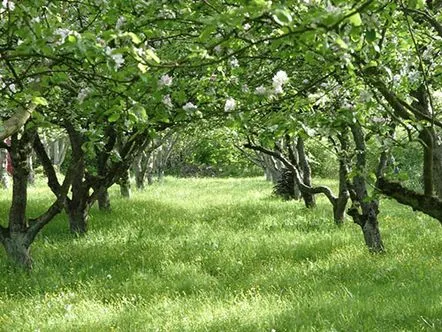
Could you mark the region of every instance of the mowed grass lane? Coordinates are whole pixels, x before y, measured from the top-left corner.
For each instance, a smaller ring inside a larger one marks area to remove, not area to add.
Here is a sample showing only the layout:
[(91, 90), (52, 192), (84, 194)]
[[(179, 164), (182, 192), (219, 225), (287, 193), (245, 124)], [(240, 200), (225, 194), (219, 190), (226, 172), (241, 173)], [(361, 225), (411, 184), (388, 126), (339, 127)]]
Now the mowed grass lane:
[[(336, 228), (331, 217), (331, 209), (326, 200), (321, 198), (316, 209), (307, 211), (301, 202), (285, 202), (271, 196), (272, 186), (262, 179), (180, 179), (166, 178), (165, 182), (135, 193), (130, 200), (120, 198), (116, 187), (111, 192), (113, 212), (104, 213), (92, 208), (89, 234), (76, 238), (68, 233), (66, 216), (61, 215), (41, 233), (32, 248), (35, 269), (29, 274), (10, 266), (5, 259), (4, 252), (0, 251), (0, 331), (299, 331), (395, 331), (442, 330), (442, 232), (439, 223), (388, 200), (382, 202), (380, 219), (382, 232), (388, 251), (385, 255), (370, 255), (365, 248), (359, 228), (348, 219), (344, 227)], [(49, 206), (52, 197), (49, 191), (42, 185), (30, 189), (30, 215), (35, 215)], [(4, 222), (8, 212), (10, 191), (0, 191), (0, 216)]]

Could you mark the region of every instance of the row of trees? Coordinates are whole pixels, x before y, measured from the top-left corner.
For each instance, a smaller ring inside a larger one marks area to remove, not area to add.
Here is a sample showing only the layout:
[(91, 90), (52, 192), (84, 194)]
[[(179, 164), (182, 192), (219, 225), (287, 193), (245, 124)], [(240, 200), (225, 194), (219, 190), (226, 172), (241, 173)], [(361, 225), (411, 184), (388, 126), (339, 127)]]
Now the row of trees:
[[(361, 228), (368, 248), (376, 253), (384, 250), (377, 218), (380, 192), (442, 221), (442, 148), (439, 138), (441, 124), (437, 110), (440, 105), (442, 27), (440, 23), (442, 1), (403, 0), (357, 1), (306, 0), (300, 1), (155, 1), (92, 0), (55, 2), (3, 0), (0, 12), (0, 108), (1, 112), (0, 139), (11, 138), (11, 144), (1, 146), (9, 151), (14, 168), (12, 200), (8, 223), (0, 228), (0, 240), (10, 258), (23, 265), (30, 266), (29, 248), (39, 231), (63, 210), (67, 213), (71, 232), (86, 233), (89, 208), (97, 201), (102, 208), (109, 208), (108, 188), (115, 183), (126, 184), (130, 165), (147, 165), (146, 157), (179, 128), (202, 121), (213, 126), (227, 126), (241, 149), (257, 150), (259, 163), (269, 168), (282, 168), (288, 183), (293, 183), (292, 197), (302, 196), (307, 207), (314, 208), (316, 194), (325, 194), (333, 207), (335, 222), (343, 223), (348, 200), (352, 202), (347, 212)], [(335, 194), (325, 186), (313, 186), (305, 142), (314, 137), (336, 152), (339, 165), (339, 192)], [(423, 192), (404, 187), (389, 164), (391, 147), (420, 142), (423, 152)], [(55, 200), (41, 216), (28, 220), (26, 213), (29, 168), (28, 157), (34, 149), (45, 172)], [(71, 154), (62, 180), (41, 137), (46, 130), (61, 132), (68, 136)], [(368, 153), (378, 153), (376, 168), (366, 162)], [(146, 171), (141, 166), (136, 169), (139, 187)], [(369, 151), (367, 144), (377, 148)]]

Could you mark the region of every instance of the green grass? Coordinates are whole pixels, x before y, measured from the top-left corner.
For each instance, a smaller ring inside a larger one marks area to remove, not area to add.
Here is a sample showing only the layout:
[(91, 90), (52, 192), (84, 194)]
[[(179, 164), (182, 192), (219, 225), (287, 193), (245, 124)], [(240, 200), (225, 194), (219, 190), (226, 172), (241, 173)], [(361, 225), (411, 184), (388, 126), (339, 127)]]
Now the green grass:
[[(0, 331), (309, 331), (401, 331), (442, 330), (442, 230), (437, 222), (391, 201), (382, 201), (380, 219), (382, 232), (388, 251), (385, 255), (370, 255), (365, 248), (360, 230), (349, 220), (339, 229), (332, 223), (330, 206), (322, 198), (314, 211), (305, 210), (301, 202), (283, 202), (271, 196), (271, 185), (260, 179), (167, 179), (163, 185), (155, 185), (140, 193), (135, 193), (130, 201), (120, 198), (115, 187), (111, 193), (113, 212), (104, 213), (92, 208), (89, 235), (75, 239), (68, 233), (66, 217), (61, 215), (41, 233), (32, 248), (35, 267), (30, 274), (10, 266), (0, 250)], [(30, 214), (35, 215), (50, 204), (51, 194), (42, 186), (30, 190)], [(4, 221), (8, 211), (10, 192), (4, 191), (0, 193), (0, 216)]]

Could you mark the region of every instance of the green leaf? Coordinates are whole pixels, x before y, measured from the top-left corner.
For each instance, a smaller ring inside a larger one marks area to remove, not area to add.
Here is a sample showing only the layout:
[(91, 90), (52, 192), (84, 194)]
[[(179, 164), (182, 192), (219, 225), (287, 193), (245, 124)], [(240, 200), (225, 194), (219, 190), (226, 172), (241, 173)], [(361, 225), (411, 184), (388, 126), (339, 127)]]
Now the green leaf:
[(349, 20), (352, 25), (356, 26), (360, 26), (362, 25), (362, 21), (361, 17), (359, 13), (355, 13), (355, 14), (349, 17)]
[(156, 62), (156, 63), (160, 63), (160, 59), (151, 49), (147, 49), (146, 52), (146, 57), (147, 55), (148, 59), (150, 59)]
[(33, 96), (32, 101), (35, 105), (48, 106), (48, 102), (45, 98), (41, 97), (40, 97), (36, 96), (38, 97), (34, 97)]
[(115, 122), (120, 118), (120, 114), (121, 113), (117, 112), (112, 114), (108, 117), (108, 121), (111, 122)]
[(337, 38), (336, 41), (337, 45), (341, 47), (343, 49), (348, 49), (348, 45), (340, 38)]
[(371, 29), (365, 32), (365, 36), (367, 41), (368, 42), (370, 43), (375, 41), (377, 36), (377, 34), (375, 30)]
[(273, 18), (275, 21), (277, 23), (282, 26), (290, 25), (292, 23), (293, 19), (290, 12), (288, 10), (277, 9), (274, 13)]

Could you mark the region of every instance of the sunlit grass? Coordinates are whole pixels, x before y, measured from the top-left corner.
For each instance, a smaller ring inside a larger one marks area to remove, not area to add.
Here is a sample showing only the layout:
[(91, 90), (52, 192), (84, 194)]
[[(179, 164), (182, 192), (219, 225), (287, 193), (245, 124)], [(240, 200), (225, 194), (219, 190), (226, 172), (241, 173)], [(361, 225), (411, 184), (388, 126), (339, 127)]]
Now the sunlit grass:
[[(75, 239), (69, 234), (65, 216), (61, 215), (40, 234), (32, 250), (35, 267), (30, 274), (11, 267), (0, 252), (0, 331), (215, 331), (409, 331), (442, 329), (442, 241), (440, 225), (436, 221), (389, 201), (382, 201), (380, 220), (387, 254), (374, 256), (367, 254), (359, 228), (349, 220), (339, 229), (333, 224), (330, 207), (325, 199), (319, 199), (318, 207), (312, 211), (305, 209), (301, 202), (285, 202), (271, 196), (271, 185), (261, 179), (167, 179), (163, 185), (156, 184), (142, 192), (135, 192), (130, 200), (120, 198), (116, 187), (111, 192), (113, 212), (104, 213), (92, 208), (89, 235)], [(34, 216), (49, 206), (53, 196), (40, 185), (30, 189), (30, 215)], [(4, 220), (8, 211), (10, 192), (4, 191), (0, 193), (0, 215)]]

